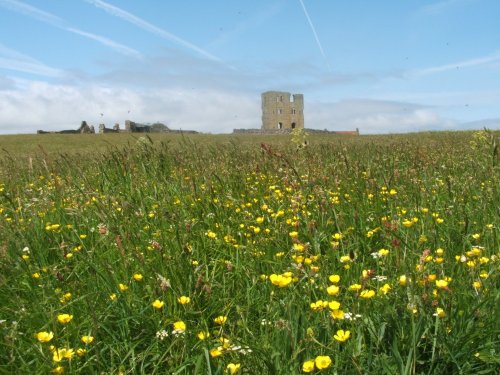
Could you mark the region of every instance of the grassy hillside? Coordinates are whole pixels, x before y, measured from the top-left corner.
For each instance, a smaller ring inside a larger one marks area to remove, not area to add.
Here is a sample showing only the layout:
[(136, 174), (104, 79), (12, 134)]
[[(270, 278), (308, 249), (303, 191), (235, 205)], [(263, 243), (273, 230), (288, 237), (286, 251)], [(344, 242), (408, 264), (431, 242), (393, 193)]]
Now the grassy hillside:
[(189, 136), (154, 135), (151, 139), (129, 135), (0, 136), (0, 220), (0, 373), (240, 374), (495, 374), (499, 365), (499, 228), (500, 176), (496, 134), (480, 132), (351, 137), (315, 136), (303, 148), (305, 137)]

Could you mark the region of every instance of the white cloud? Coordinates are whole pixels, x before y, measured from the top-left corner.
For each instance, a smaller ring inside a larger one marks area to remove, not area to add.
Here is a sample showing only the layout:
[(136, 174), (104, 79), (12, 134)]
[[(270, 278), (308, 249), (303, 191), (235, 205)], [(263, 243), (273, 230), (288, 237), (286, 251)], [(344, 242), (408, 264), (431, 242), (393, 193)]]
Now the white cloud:
[[(123, 126), (126, 119), (147, 123), (159, 121), (165, 123), (173, 129), (192, 130), (215, 133), (229, 133), (236, 128), (260, 128), (261, 122), (260, 95), (243, 91), (207, 88), (195, 90), (178, 87), (135, 90), (113, 86), (90, 85), (82, 87), (34, 81), (18, 81), (16, 89), (0, 91), (0, 133), (34, 133), (37, 129), (52, 130), (76, 129), (83, 119), (94, 125), (104, 122), (108, 127), (118, 122)], [(353, 130), (358, 127), (363, 134), (374, 133), (407, 132), (423, 130), (439, 130), (456, 128), (457, 124), (453, 121), (442, 118), (435, 109), (411, 103), (372, 100), (352, 99), (332, 103), (306, 102), (305, 113), (306, 127), (310, 128), (334, 130)]]
[(354, 99), (330, 103), (322, 103), (316, 102), (306, 106), (305, 111), (305, 117), (306, 127), (318, 129), (339, 130), (354, 130), (358, 128), (362, 134), (383, 133), (400, 133), (427, 130), (443, 130), (452, 128), (457, 125), (454, 121), (443, 118), (433, 109), (411, 103), (389, 101), (358, 99)]
[(44, 82), (21, 82), (23, 87), (15, 90), (0, 91), (0, 133), (34, 133), (37, 129), (52, 130), (75, 129), (83, 119), (96, 126), (102, 121), (111, 127), (116, 121), (122, 125), (126, 119), (142, 122), (154, 122), (159, 121), (165, 123), (173, 129), (192, 130), (217, 133), (229, 133), (234, 128), (260, 127), (260, 98), (236, 92), (212, 90), (158, 89), (142, 91), (111, 87), (90, 86), (80, 88), (71, 86), (51, 84)]
[(15, 86), (14, 80), (12, 78), (4, 76), (0, 76), (0, 90), (9, 90), (14, 88)]

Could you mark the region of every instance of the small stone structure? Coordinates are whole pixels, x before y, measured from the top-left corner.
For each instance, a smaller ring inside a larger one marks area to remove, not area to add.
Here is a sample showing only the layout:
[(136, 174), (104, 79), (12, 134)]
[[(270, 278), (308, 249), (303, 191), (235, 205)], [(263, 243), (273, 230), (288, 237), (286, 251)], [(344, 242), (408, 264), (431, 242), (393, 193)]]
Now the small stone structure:
[(304, 99), (302, 94), (291, 94), (287, 92), (275, 91), (270, 91), (262, 93), (262, 130), (267, 131), (271, 130), (300, 129), (304, 129)]
[[(140, 133), (150, 133), (152, 130), (152, 126), (140, 124), (138, 124), (132, 121), (126, 119), (125, 124), (125, 131), (127, 132)], [(167, 130), (168, 132), (168, 127)]]
[(99, 134), (110, 133), (119, 133), (120, 131), (119, 124), (116, 124), (112, 127), (114, 128), (106, 128), (105, 124), (101, 123), (100, 125), (99, 123)]

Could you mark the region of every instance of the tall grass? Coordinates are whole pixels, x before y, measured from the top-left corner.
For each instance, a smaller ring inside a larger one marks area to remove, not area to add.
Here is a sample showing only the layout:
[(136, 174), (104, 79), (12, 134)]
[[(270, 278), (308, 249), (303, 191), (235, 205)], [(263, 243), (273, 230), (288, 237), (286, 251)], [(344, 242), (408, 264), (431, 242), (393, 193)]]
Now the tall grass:
[(173, 143), (164, 139), (142, 138), (92, 153), (43, 153), (29, 161), (11, 151), (2, 158), (0, 190), (0, 373), (220, 374), (225, 373), (272, 374), (326, 373), (373, 374), (494, 374), (499, 365), (499, 241), (499, 172), (494, 133), (484, 132), (345, 138), (312, 138), (307, 147), (298, 150), (288, 138), (254, 138), (257, 142), (226, 138), (216, 141), (182, 138)]

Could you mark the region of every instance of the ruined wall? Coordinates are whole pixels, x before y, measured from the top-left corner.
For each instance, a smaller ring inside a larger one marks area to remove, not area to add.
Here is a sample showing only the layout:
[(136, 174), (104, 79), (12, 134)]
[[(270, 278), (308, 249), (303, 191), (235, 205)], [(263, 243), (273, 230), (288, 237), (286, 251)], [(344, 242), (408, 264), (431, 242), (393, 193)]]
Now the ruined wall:
[[(291, 134), (293, 129), (270, 129), (268, 130), (264, 129), (260, 129), (252, 128), (250, 129), (233, 129), (233, 134), (245, 134), (268, 135), (274, 135)], [(324, 130), (318, 129), (313, 129), (303, 128), (307, 134), (319, 134), (330, 135), (353, 136), (360, 136), (359, 129), (357, 129), (354, 131), (332, 131), (325, 129)]]
[(292, 95), (287, 92), (273, 91), (269, 91), (262, 94), (262, 130), (299, 129), (304, 129), (304, 115), (303, 111), (304, 107), (304, 100), (302, 94), (296, 94)]

